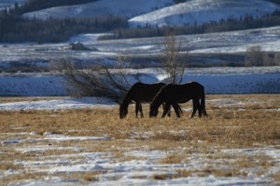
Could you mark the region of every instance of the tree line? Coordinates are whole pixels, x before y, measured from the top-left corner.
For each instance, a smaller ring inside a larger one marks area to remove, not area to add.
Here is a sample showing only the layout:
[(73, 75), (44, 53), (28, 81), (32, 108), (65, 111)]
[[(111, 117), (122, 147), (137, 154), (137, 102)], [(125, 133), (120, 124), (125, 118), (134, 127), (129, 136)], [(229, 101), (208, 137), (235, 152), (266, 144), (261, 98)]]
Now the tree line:
[(136, 38), (145, 37), (164, 36), (167, 31), (172, 30), (176, 35), (204, 33), (239, 30), (273, 26), (280, 25), (280, 11), (278, 10), (270, 14), (257, 19), (253, 18), (253, 16), (248, 15), (242, 18), (236, 19), (231, 18), (217, 22), (206, 23), (201, 25), (196, 24), (194, 25), (187, 25), (172, 27), (152, 27), (148, 25), (144, 27), (133, 28), (129, 28), (127, 17), (116, 17), (112, 16), (93, 18), (67, 18), (63, 19), (49, 18), (44, 20), (33, 18), (23, 18), (22, 14), (27, 12), (55, 6), (93, 2), (97, 0), (62, 0), (58, 1), (48, 0), (30, 0), (20, 7), (16, 2), (13, 7), (0, 11), (0, 42), (5, 43), (30, 42), (44, 43), (59, 42), (67, 41), (71, 36), (83, 33), (95, 33), (112, 31), (114, 35), (104, 36), (99, 39), (113, 39)]
[(234, 18), (223, 19), (219, 21), (215, 22), (205, 23), (201, 25), (196, 24), (192, 25), (188, 25), (188, 24), (181, 26), (152, 27), (148, 25), (144, 27), (132, 28), (121, 28), (114, 30), (114, 34), (112, 35), (101, 36), (99, 39), (119, 39), (134, 38), (147, 37), (164, 36), (167, 31), (172, 30), (176, 35), (199, 34), (217, 32), (231, 31), (251, 29), (257, 28), (261, 28), (273, 26), (280, 26), (280, 10), (277, 10), (272, 13), (265, 15), (260, 18), (255, 18), (251, 15), (247, 15), (243, 17), (234, 19)]
[(97, 1), (99, 0), (61, 0), (57, 1), (51, 0), (27, 0), (23, 5), (19, 6), (18, 3), (15, 3), (13, 7), (14, 7), (13, 11), (17, 14), (21, 14), (34, 11), (40, 10), (53, 7), (68, 5), (72, 5), (79, 4), (88, 3)]
[(103, 32), (114, 29), (122, 27), (128, 27), (127, 19), (122, 17), (117, 16), (113, 17), (113, 16), (93, 18), (67, 18), (63, 19), (49, 18), (45, 20), (42, 20), (34, 18), (23, 18), (22, 15), (27, 12), (34, 11), (56, 6), (70, 5), (94, 2), (98, 0), (61, 0), (57, 1), (49, 0), (27, 0), (24, 4), (20, 6), (16, 2), (13, 6), (0, 11), (0, 42), (5, 43), (30, 42), (45, 43), (56, 42), (60, 42), (68, 40), (71, 36), (76, 35), (82, 33), (94, 33)]
[(58, 19), (50, 18), (46, 20), (42, 20), (34, 18), (30, 19), (23, 18), (23, 17), (5, 12), (0, 12), (0, 42), (5, 43), (29, 42), (46, 43), (67, 41), (71, 36), (76, 35), (82, 33), (93, 33), (104, 32), (121, 27), (127, 27), (127, 20), (122, 17), (114, 17), (110, 16), (106, 17), (79, 19), (81, 18), (72, 18)]

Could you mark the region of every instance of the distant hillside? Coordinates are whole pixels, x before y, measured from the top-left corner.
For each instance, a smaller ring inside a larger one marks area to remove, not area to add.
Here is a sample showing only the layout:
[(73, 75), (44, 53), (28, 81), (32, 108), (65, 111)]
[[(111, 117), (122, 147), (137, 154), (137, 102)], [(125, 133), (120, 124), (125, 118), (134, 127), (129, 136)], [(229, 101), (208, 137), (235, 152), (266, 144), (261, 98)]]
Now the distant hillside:
[[(5, 43), (30, 42), (45, 43), (66, 41), (72, 36), (83, 33), (90, 33), (113, 32), (110, 38), (102, 38), (105, 39), (118, 39), (140, 37), (151, 37), (164, 35), (169, 28), (173, 29), (179, 35), (238, 30), (266, 27), (280, 25), (280, 11), (274, 12), (280, 5), (264, 0), (249, 0), (245, 1), (241, 0), (143, 0), (63, 0), (56, 1), (52, 0), (17, 0), (6, 1), (2, 0), (0, 4), (10, 2), (9, 8), (2, 9), (0, 13), (0, 42)], [(272, 0), (274, 2), (278, 0)]]
[[(267, 14), (271, 13), (280, 7), (274, 3), (264, 0), (234, 0), (236, 1), (228, 0), (190, 0), (175, 5), (174, 0), (159, 0), (155, 1), (149, 0), (101, 0), (96, 2), (85, 4), (70, 6), (53, 7), (38, 11), (30, 12), (23, 15), (26, 17), (44, 19), (51, 17), (55, 18), (76, 17), (90, 18), (102, 16), (121, 16), (128, 17), (130, 25), (134, 27), (141, 26), (173, 26), (201, 24), (216, 21), (225, 20), (229, 18), (237, 19), (249, 15), (253, 15), (255, 18)], [(277, 3), (277, 0), (273, 1)]]
[(33, 18), (34, 17), (41, 19), (46, 19), (50, 17), (57, 18), (71, 18), (75, 17), (86, 18), (90, 18), (108, 16), (121, 16), (130, 18), (134, 16), (140, 15), (144, 13), (147, 13), (153, 10), (159, 9), (167, 6), (173, 4), (173, 0), (140, 0), (102, 0), (91, 3), (68, 6), (53, 7), (38, 11), (30, 12), (23, 15), (25, 17)]
[(146, 14), (131, 18), (129, 22), (131, 26), (144, 26), (148, 25), (153, 26), (172, 26), (195, 25), (201, 25), (204, 23), (214, 22), (212, 21), (218, 22), (222, 20), (233, 19), (238, 19), (243, 18), (248, 15), (254, 17), (252, 18), (257, 18), (267, 14), (270, 14), (280, 7), (276, 4), (265, 1), (245, 0), (247, 1), (239, 0), (234, 1), (230, 0), (191, 0), (186, 2), (171, 6), (166, 7), (159, 10), (152, 11)]

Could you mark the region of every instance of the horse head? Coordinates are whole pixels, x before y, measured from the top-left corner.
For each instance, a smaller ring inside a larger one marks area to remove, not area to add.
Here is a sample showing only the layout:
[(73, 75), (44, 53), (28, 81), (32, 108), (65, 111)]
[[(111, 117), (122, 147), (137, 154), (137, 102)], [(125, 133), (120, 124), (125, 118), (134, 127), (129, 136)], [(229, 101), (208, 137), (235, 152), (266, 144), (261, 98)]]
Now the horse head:
[(119, 108), (119, 116), (121, 119), (125, 118), (128, 112), (128, 107), (126, 106), (123, 105), (125, 104), (121, 104)]
[(150, 105), (150, 109), (149, 116), (152, 117), (156, 117), (158, 114), (158, 107), (154, 107), (156, 106), (153, 104)]

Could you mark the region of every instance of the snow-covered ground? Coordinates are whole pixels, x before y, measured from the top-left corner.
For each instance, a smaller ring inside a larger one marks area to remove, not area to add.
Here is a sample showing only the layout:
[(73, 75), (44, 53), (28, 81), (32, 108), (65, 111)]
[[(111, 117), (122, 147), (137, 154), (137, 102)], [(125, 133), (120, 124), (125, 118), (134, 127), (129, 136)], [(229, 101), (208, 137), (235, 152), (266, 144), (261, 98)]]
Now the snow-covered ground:
[[(246, 156), (250, 161), (254, 161), (256, 156), (266, 156), (273, 159), (274, 165), (267, 169), (265, 173), (258, 175), (258, 171), (263, 169), (257, 166), (253, 168), (243, 168), (241, 171), (247, 172), (247, 176), (227, 176), (223, 177), (215, 176), (203, 172), (179, 178), (165, 179), (153, 179), (153, 175), (166, 175), (170, 177), (177, 174), (176, 170), (187, 170), (189, 169), (202, 170), (209, 167), (216, 169), (230, 169), (227, 163), (228, 159), (217, 159), (209, 158), (202, 153), (194, 152), (189, 155), (186, 163), (158, 163), (158, 161), (175, 152), (171, 152), (164, 150), (154, 150), (143, 147), (139, 148), (117, 147), (112, 146), (111, 148), (126, 148), (125, 156), (134, 157), (134, 159), (118, 162), (110, 152), (92, 152), (83, 147), (74, 144), (78, 142), (90, 142), (93, 146), (111, 139), (108, 135), (98, 136), (73, 136), (61, 134), (56, 134), (46, 130), (42, 135), (35, 132), (25, 133), (18, 132), (1, 134), (0, 145), (5, 148), (5, 152), (0, 151), (0, 153), (7, 153), (7, 149), (11, 149), (18, 154), (28, 154), (33, 155), (25, 162), (19, 157), (12, 161), (16, 166), (25, 167), (21, 170), (35, 174), (42, 174), (47, 175), (40, 179), (36, 178), (20, 181), (13, 180), (10, 185), (13, 186), (29, 186), (52, 185), (62, 186), (77, 185), (148, 185), (209, 185), (213, 186), (230, 185), (274, 185), (271, 175), (275, 174), (280, 171), (279, 163), (280, 155), (279, 146), (270, 146), (251, 148), (227, 149), (218, 150), (216, 153), (215, 147), (211, 147), (211, 154), (220, 153), (225, 157), (233, 156), (235, 160), (240, 156)], [(118, 106), (109, 100), (101, 98), (82, 98), (78, 99), (66, 98), (59, 98), (59, 99), (40, 101), (30, 101), (0, 104), (0, 110), (50, 109), (55, 110), (66, 109), (103, 107), (110, 111), (110, 108)], [(233, 98), (222, 98), (220, 99), (207, 99), (207, 102), (213, 104), (212, 106), (224, 108), (235, 107), (246, 104), (262, 104), (258, 102), (241, 103), (239, 99)], [(97, 180), (93, 181), (85, 182), (78, 178), (65, 178), (59, 175), (65, 174), (69, 175), (77, 173), (84, 174), (91, 172), (98, 172), (101, 174), (96, 175)], [(11, 168), (5, 170), (0, 173), (0, 180), (9, 176), (22, 174), (22, 172)], [(44, 155), (44, 152), (53, 151), (66, 151), (61, 154)], [(10, 126), (13, 131), (18, 130), (16, 125)], [(204, 141), (197, 141), (203, 146)], [(70, 154), (64, 153), (68, 151), (75, 152)], [(273, 98), (265, 101), (266, 103), (273, 100)], [(64, 143), (71, 144), (65, 147)], [(133, 143), (133, 138), (128, 140)]]
[[(14, 146), (23, 143), (30, 145), (23, 148), (16, 148), (17, 153), (30, 153), (38, 156), (36, 160), (24, 161), (17, 160), (16, 165), (26, 167), (29, 171), (41, 173), (50, 173), (43, 179), (31, 179), (18, 182), (18, 181), (12, 182), (11, 186), (24, 186), (55, 185), (59, 186), (80, 185), (84, 185), (83, 181), (74, 178), (70, 179), (59, 177), (60, 174), (66, 173), (70, 174), (73, 173), (104, 172), (98, 176), (98, 181), (90, 182), (85, 185), (88, 185), (153, 185), (209, 185), (213, 186), (228, 185), (273, 185), (274, 181), (269, 178), (269, 174), (280, 171), (279, 167), (273, 167), (270, 171), (265, 174), (257, 177), (254, 172), (256, 169), (251, 170), (251, 175), (247, 177), (226, 177), (204, 176), (194, 175), (182, 178), (157, 180), (151, 178), (155, 175), (167, 175), (171, 176), (176, 174), (176, 170), (185, 169), (194, 167), (198, 170), (203, 167), (207, 166), (216, 166), (213, 164), (218, 163), (204, 157), (198, 153), (193, 153), (193, 156), (189, 158), (188, 164), (157, 164), (156, 161), (165, 157), (167, 152), (156, 150), (132, 150), (127, 152), (127, 155), (132, 155), (140, 159), (123, 162), (113, 162), (111, 153), (99, 152), (83, 152), (85, 149), (75, 146), (69, 147), (69, 149), (59, 145), (32, 145), (36, 140), (36, 144), (46, 141), (51, 144), (52, 143), (59, 144), (59, 142), (72, 141), (93, 141), (91, 142), (108, 140), (107, 136), (80, 137), (72, 137), (45, 132), (39, 139), (38, 134), (34, 133), (26, 134), (18, 134), (17, 138), (13, 138), (0, 142), (5, 146)], [(269, 146), (265, 148), (239, 149), (224, 150), (222, 153), (230, 155), (235, 154), (247, 154), (252, 160), (255, 156), (262, 155), (266, 155), (279, 160), (280, 151)], [(76, 153), (67, 155), (65, 154), (59, 155), (43, 156), (38, 154), (45, 154), (44, 152), (53, 149), (58, 150), (62, 149), (76, 151)], [(9, 169), (0, 176), (0, 180), (4, 176), (21, 173)]]
[[(47, 66), (50, 61), (58, 60), (62, 58), (82, 62), (92, 62), (110, 60), (108, 59), (116, 58), (121, 55), (126, 55), (132, 57), (146, 58), (160, 54), (159, 47), (159, 43), (161, 43), (163, 38), (159, 37), (151, 38), (125, 39), (119, 40), (96, 40), (96, 34), (83, 34), (72, 38), (71, 38), (69, 42), (82, 42), (87, 47), (95, 50), (89, 51), (75, 51), (66, 49), (69, 43), (49, 44), (3, 44), (0, 48), (0, 67), (5, 67), (9, 68), (14, 63), (19, 65), (26, 64), (41, 66)], [(234, 54), (238, 52), (246, 52), (251, 46), (259, 46), (262, 50), (275, 52), (280, 51), (280, 26), (267, 28), (248, 30), (243, 31), (227, 32), (207, 34), (183, 35), (177, 37), (177, 41), (180, 41), (182, 45), (182, 51), (187, 51), (191, 54)], [(146, 61), (148, 60), (140, 62), (144, 65), (153, 64), (152, 61)], [(213, 63), (213, 58), (211, 62), (202, 58), (201, 61), (207, 63)]]
[(70, 109), (91, 108), (102, 107), (106, 107), (115, 106), (118, 104), (108, 99), (100, 97), (94, 97), (74, 98), (67, 97), (63, 98), (59, 98), (48, 101), (27, 101), (11, 103), (4, 103), (0, 104), (0, 110), (11, 110), (9, 111), (18, 110), (53, 110)]
[[(194, 153), (187, 165), (183, 164), (159, 164), (153, 163), (167, 156), (165, 151), (128, 151), (127, 154), (132, 154), (136, 157), (142, 158), (144, 160), (133, 160), (120, 163), (114, 163), (110, 153), (94, 152), (90, 152), (82, 153), (83, 150), (77, 146), (74, 146), (69, 149), (78, 153), (67, 155), (56, 155), (39, 158), (35, 161), (32, 160), (23, 162), (19, 160), (16, 164), (23, 166), (35, 172), (48, 173), (51, 175), (57, 175), (65, 173), (71, 174), (77, 172), (83, 173), (97, 171), (104, 172), (98, 176), (99, 180), (85, 185), (98, 185), (102, 186), (109, 185), (188, 185), (209, 185), (213, 186), (228, 185), (273, 185), (273, 181), (268, 176), (270, 173), (258, 177), (254, 175), (254, 170), (251, 171), (251, 176), (247, 177), (226, 177), (204, 176), (195, 175), (183, 178), (159, 180), (151, 179), (152, 175), (167, 175), (171, 176), (176, 174), (176, 170), (181, 169), (187, 169), (193, 167), (199, 168), (208, 165), (210, 166), (216, 163), (203, 157), (199, 154)], [(107, 137), (70, 137), (62, 135), (57, 135), (46, 132), (41, 139), (37, 139), (35, 134), (30, 134), (27, 139), (21, 138), (19, 133), (18, 139), (10, 139), (4, 142), (4, 145), (10, 146), (22, 143), (30, 143), (35, 140), (49, 141), (49, 143), (64, 141), (70, 142), (74, 140), (87, 141), (89, 140), (93, 142), (97, 141), (107, 140)], [(67, 179), (57, 176), (50, 176), (43, 179), (34, 179), (18, 182), (15, 181), (11, 186), (24, 186), (55, 185), (59, 186), (80, 185), (86, 184), (78, 179)], [(242, 149), (224, 150), (224, 154), (232, 155), (232, 153), (245, 154), (250, 154), (249, 157), (253, 159), (255, 155), (267, 155), (279, 160), (280, 151), (270, 147), (265, 148), (253, 149)], [(18, 153), (27, 153), (40, 154), (47, 150), (66, 148), (58, 145), (50, 146), (31, 145), (28, 147), (16, 149)], [(12, 170), (8, 170), (3, 175), (16, 174), (21, 174)], [(272, 168), (271, 172), (279, 171), (279, 168)], [(71, 161), (75, 157), (75, 162)], [(26, 134), (21, 134), (25, 136)]]

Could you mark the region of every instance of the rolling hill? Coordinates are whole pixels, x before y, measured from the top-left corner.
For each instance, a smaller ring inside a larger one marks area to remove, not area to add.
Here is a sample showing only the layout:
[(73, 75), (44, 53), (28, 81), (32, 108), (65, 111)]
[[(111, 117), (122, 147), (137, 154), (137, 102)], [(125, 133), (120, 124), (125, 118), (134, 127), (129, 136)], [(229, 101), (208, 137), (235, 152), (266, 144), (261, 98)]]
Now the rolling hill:
[(156, 9), (162, 8), (173, 2), (172, 0), (159, 0), (155, 1), (147, 0), (140, 0), (142, 1), (136, 0), (100, 0), (100, 1), (78, 5), (69, 6), (55, 7), (37, 11), (32, 12), (24, 14), (24, 17), (31, 17), (29, 18), (35, 17), (41, 19), (45, 19), (49, 17), (59, 18), (72, 17), (76, 17), (89, 18), (101, 16), (121, 16), (131, 18), (131, 17), (139, 15), (150, 12), (151, 10)]
[(137, 26), (141, 25), (142, 26), (148, 25), (155, 26), (163, 26), (182, 25), (182, 26), (187, 24), (192, 25), (196, 24), (199, 25), (210, 22), (215, 21), (226, 20), (230, 18), (238, 19), (247, 15), (251, 15), (256, 18), (266, 14), (268, 14), (275, 10), (279, 7), (272, 3), (265, 1), (257, 1), (251, 0), (247, 1), (235, 0), (237, 1), (227, 0), (192, 0), (186, 2), (156, 10), (146, 14), (131, 18), (129, 21), (131, 25)]
[(134, 27), (139, 26), (144, 26), (148, 25), (155, 26), (199, 24), (215, 21), (225, 20), (229, 18), (239, 18), (247, 15), (251, 15), (255, 17), (259, 17), (272, 12), (279, 8), (279, 6), (268, 1), (262, 0), (254, 1), (256, 0), (249, 0), (245, 1), (239, 0), (234, 1), (230, 0), (190, 0), (183, 3), (175, 4), (174, 5), (173, 0), (157, 0), (159, 1), (144, 0), (140, 1), (136, 0), (101, 0), (96, 2), (78, 5), (69, 6), (55, 7), (37, 11), (27, 13), (22, 16), (31, 18), (35, 17), (41, 19), (45, 19), (49, 17), (59, 18), (72, 17), (81, 17), (83, 18), (103, 16), (123, 16), (128, 18), (130, 25)]

